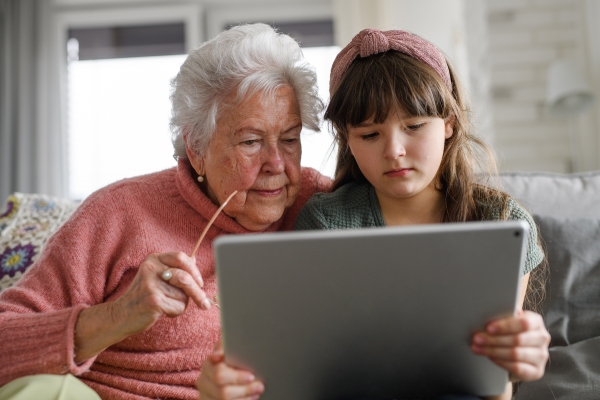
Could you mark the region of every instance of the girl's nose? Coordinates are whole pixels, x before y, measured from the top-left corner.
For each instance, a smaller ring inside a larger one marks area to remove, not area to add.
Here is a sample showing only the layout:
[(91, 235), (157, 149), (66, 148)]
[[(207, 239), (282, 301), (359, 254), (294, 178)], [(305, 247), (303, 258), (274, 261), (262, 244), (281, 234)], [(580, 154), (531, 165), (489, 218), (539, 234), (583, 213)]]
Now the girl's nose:
[(387, 159), (395, 159), (406, 155), (406, 149), (404, 143), (403, 143), (399, 134), (393, 134), (387, 142), (386, 141), (384, 152), (384, 157)]

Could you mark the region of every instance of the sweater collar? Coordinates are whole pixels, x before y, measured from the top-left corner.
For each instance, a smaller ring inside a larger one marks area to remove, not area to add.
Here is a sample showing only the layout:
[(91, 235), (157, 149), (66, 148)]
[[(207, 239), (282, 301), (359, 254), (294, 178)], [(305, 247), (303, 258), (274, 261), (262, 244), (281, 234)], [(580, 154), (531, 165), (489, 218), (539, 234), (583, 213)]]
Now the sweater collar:
[[(185, 201), (197, 212), (208, 221), (210, 220), (218, 208), (204, 193), (200, 188), (194, 178), (195, 172), (188, 159), (180, 158), (178, 162), (176, 180), (178, 189)], [(230, 233), (256, 233), (245, 228), (232, 218), (221, 212), (214, 222), (214, 225), (223, 230)], [(268, 232), (277, 231), (282, 222), (283, 218), (281, 218), (269, 226), (264, 232)]]

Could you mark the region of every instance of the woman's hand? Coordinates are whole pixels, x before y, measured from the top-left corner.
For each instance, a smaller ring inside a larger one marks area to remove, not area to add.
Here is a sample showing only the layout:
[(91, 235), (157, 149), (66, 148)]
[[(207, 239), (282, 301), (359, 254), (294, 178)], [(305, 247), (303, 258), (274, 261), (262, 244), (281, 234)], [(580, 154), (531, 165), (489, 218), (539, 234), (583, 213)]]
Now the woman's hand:
[(539, 314), (529, 311), (519, 311), (517, 316), (499, 319), (488, 323), (484, 332), (478, 332), (474, 334), (471, 346), (472, 351), (476, 354), (486, 356), (493, 362), (509, 372), (512, 381), (528, 381), (540, 379), (544, 374), (546, 363), (549, 357), (548, 346), (550, 342), (550, 335), (546, 329), (542, 318)]
[(264, 390), (264, 386), (262, 382), (258, 381), (252, 373), (248, 371), (235, 369), (225, 364), (223, 350), (221, 341), (217, 341), (212, 353), (205, 361), (202, 366), (202, 371), (196, 382), (196, 386), (199, 392), (199, 398), (202, 400), (238, 399), (243, 400), (256, 400)]
[[(151, 254), (140, 266), (138, 272), (125, 294), (115, 301), (115, 308), (118, 327), (128, 336), (142, 332), (151, 327), (163, 314), (173, 318), (183, 314), (190, 298), (201, 308), (206, 310), (210, 308), (210, 303), (202, 289), (203, 281), (193, 259), (181, 252), (171, 252), (173, 253)], [(162, 277), (162, 273), (167, 270), (171, 271), (172, 277), (166, 282)]]
[[(132, 335), (147, 330), (163, 315), (176, 317), (184, 313), (190, 298), (201, 308), (210, 309), (210, 302), (202, 289), (203, 281), (193, 259), (181, 252), (166, 253), (149, 255), (140, 266), (131, 284), (125, 293), (115, 301), (90, 307), (80, 313), (75, 330), (75, 362), (80, 363), (98, 354), (108, 347)], [(168, 269), (172, 276), (168, 281), (163, 280), (162, 275)]]

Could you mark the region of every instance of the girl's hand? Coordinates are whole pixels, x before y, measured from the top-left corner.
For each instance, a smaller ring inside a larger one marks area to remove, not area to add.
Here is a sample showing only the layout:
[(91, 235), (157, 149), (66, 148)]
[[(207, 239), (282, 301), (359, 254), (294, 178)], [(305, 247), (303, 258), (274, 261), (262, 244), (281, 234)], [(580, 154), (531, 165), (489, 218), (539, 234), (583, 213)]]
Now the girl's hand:
[(478, 332), (474, 334), (471, 346), (472, 351), (476, 354), (486, 356), (493, 362), (509, 372), (512, 381), (528, 381), (540, 379), (544, 374), (546, 363), (549, 357), (548, 346), (550, 342), (550, 335), (546, 329), (542, 318), (539, 314), (529, 311), (521, 311), (514, 317), (503, 318), (488, 323), (484, 332)]
[(202, 371), (196, 382), (196, 386), (199, 392), (199, 400), (225, 399), (256, 400), (264, 390), (264, 386), (262, 382), (258, 381), (252, 373), (248, 371), (235, 369), (225, 364), (222, 342), (218, 341), (215, 345), (213, 352), (202, 365)]
[[(81, 311), (75, 329), (75, 362), (80, 363), (91, 358), (110, 346), (132, 335), (147, 330), (163, 315), (174, 317), (181, 315), (186, 309), (190, 298), (201, 308), (206, 309), (210, 308), (210, 303), (202, 288), (203, 282), (194, 259), (179, 251), (171, 253), (151, 254), (141, 264), (131, 284), (125, 293), (115, 301), (92, 306)], [(165, 281), (162, 274), (169, 269), (171, 278)]]

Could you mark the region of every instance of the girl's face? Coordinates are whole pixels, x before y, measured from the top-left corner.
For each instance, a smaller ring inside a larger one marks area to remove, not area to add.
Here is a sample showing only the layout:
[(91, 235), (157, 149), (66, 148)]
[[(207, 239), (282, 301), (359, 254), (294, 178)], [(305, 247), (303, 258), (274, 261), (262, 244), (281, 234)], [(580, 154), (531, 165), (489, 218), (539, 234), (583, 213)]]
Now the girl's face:
[(372, 118), (356, 126), (348, 127), (348, 143), (352, 153), (360, 169), (369, 182), (374, 186), (381, 202), (383, 196), (390, 200), (410, 198), (425, 191), (436, 191), (434, 179), (440, 166), (443, 154), (445, 140), (451, 137), (453, 132), (454, 119), (449, 117), (447, 121), (438, 117), (413, 117), (391, 110), (386, 120), (380, 124), (374, 123)]

